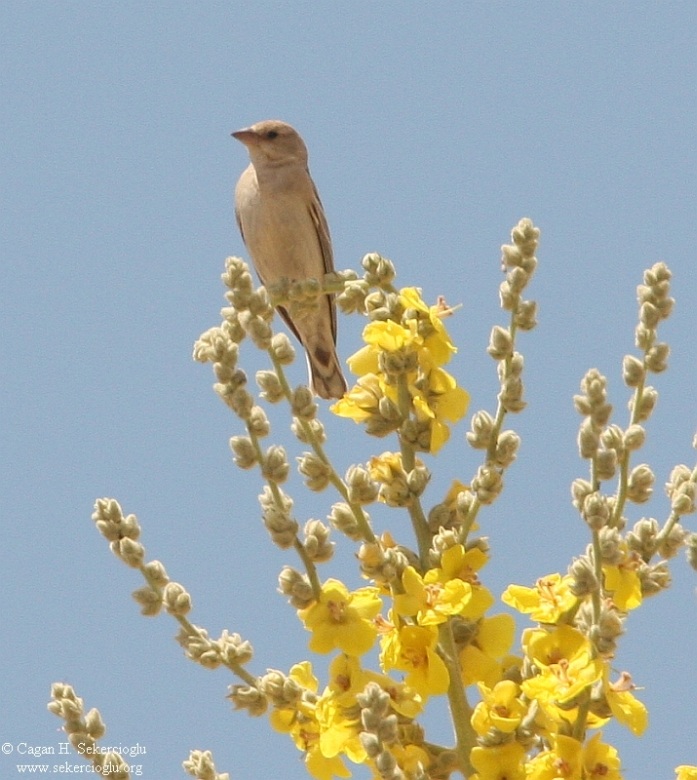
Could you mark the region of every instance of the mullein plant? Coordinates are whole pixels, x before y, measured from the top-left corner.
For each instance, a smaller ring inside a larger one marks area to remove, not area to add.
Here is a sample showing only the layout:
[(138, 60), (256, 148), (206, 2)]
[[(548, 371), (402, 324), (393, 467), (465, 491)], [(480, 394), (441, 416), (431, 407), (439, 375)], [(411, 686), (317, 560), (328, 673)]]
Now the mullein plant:
[[(587, 373), (573, 402), (582, 418), (577, 445), (589, 473), (572, 484), (572, 500), (591, 537), (587, 549), (563, 572), (546, 573), (531, 587), (509, 585), (500, 600), (531, 620), (516, 649), (513, 615), (495, 612), (496, 598), (483, 582), (491, 550), (477, 529), (484, 509), (498, 500), (521, 440), (505, 421), (524, 409), (523, 356), (517, 349), (518, 335), (536, 326), (536, 304), (524, 296), (535, 270), (539, 230), (525, 218), (512, 230), (512, 243), (502, 247), (500, 302), (509, 322), (493, 328), (487, 350), (496, 363), (500, 387), (495, 412), (476, 411), (466, 438), (482, 460), (467, 484), (456, 481), (440, 501), (426, 506), (424, 496), (432, 473), (428, 463), (450, 437), (451, 426), (466, 414), (469, 397), (445, 367), (456, 351), (444, 324), (454, 310), (442, 299), (429, 306), (415, 287), (396, 288), (393, 263), (373, 253), (363, 258), (363, 276), (347, 271), (323, 279), (256, 289), (246, 263), (229, 257), (223, 277), (227, 302), (220, 325), (205, 332), (194, 345), (194, 359), (213, 364), (216, 392), (245, 428), (230, 441), (236, 464), (243, 469), (258, 468), (265, 482), (260, 501), (262, 520), (275, 546), (296, 552), (298, 563), (279, 572), (279, 588), (310, 635), (309, 650), (331, 656), (327, 680), (321, 685), (308, 659), (286, 671), (250, 672), (254, 649), (248, 640), (226, 630), (217, 639), (189, 619), (193, 601), (184, 586), (170, 580), (162, 563), (147, 558), (136, 516), (125, 515), (115, 499), (98, 499), (92, 518), (117, 557), (142, 573), (146, 584), (133, 594), (146, 616), (166, 611), (180, 624), (178, 639), (187, 657), (207, 668), (227, 667), (237, 680), (228, 693), (234, 707), (254, 716), (267, 715), (273, 729), (289, 736), (303, 755), (308, 774), (317, 780), (351, 777), (351, 764), (367, 766), (373, 778), (423, 780), (460, 775), (471, 780), (621, 779), (619, 753), (603, 739), (603, 726), (614, 719), (639, 736), (647, 726), (647, 714), (628, 672), (615, 673), (613, 663), (628, 614), (670, 584), (668, 562), (682, 547), (697, 569), (697, 534), (687, 532), (681, 520), (695, 511), (697, 469), (676, 465), (665, 488), (671, 505), (666, 521), (645, 517), (631, 525), (626, 514), (651, 496), (655, 478), (648, 464), (633, 465), (658, 395), (647, 379), (666, 368), (669, 348), (658, 339), (657, 326), (671, 314), (670, 271), (661, 262), (646, 272), (638, 291), (637, 354), (624, 357), (621, 375), (631, 394), (627, 427), (612, 421), (606, 378), (593, 368)], [(274, 306), (282, 304), (300, 318), (325, 294), (334, 294), (342, 312), (365, 316), (364, 347), (347, 361), (358, 380), (330, 411), (363, 427), (367, 434), (393, 443), (366, 463), (352, 465), (342, 478), (325, 451), (326, 432), (310, 389), (290, 386), (285, 370), (296, 354), (287, 335), (272, 331)], [(271, 425), (262, 404), (289, 403), (294, 435), (306, 451), (298, 458), (298, 469), (310, 491), (334, 493), (325, 521), (311, 519), (301, 528), (293, 514), (293, 500), (283, 487), (291, 467), (284, 447), (265, 444)], [(72, 743), (97, 744), (105, 729), (96, 709), (84, 714), (81, 701), (69, 685), (55, 684), (49, 709), (63, 718)], [(334, 555), (333, 533), (355, 546), (360, 573), (368, 584), (353, 590), (341, 580), (319, 574)], [(419, 721), (431, 697), (447, 697), (455, 738), (453, 747), (434, 743)], [(413, 530), (413, 542), (376, 529), (367, 508), (381, 503), (407, 513)], [(257, 373), (258, 394), (252, 391), (239, 361), (240, 344), (246, 339), (267, 353), (272, 368)], [(201, 780), (226, 780), (228, 773), (217, 773), (210, 752), (193, 751), (183, 766), (188, 774)], [(677, 767), (679, 779), (697, 778), (697, 767)], [(95, 750), (87, 757), (102, 765), (112, 758)], [(120, 763), (111, 777), (129, 776)], [(379, 668), (365, 663), (378, 652)]]

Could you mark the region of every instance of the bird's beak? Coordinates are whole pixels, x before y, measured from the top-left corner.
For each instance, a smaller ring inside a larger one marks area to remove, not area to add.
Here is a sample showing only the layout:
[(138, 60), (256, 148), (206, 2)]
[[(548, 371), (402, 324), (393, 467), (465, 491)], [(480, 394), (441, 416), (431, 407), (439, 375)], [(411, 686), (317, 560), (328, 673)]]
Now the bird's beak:
[(230, 134), (235, 138), (247, 146), (252, 145), (258, 142), (259, 137), (255, 131), (250, 128), (244, 128)]

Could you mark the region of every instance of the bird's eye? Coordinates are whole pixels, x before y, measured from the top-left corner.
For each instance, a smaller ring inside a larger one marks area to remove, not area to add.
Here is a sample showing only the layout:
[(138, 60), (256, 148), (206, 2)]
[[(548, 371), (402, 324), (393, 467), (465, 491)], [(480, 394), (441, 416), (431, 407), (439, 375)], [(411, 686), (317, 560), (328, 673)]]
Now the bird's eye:
[(274, 130), (271, 130), (267, 132), (266, 137), (269, 139), (275, 139), (278, 135), (278, 131)]

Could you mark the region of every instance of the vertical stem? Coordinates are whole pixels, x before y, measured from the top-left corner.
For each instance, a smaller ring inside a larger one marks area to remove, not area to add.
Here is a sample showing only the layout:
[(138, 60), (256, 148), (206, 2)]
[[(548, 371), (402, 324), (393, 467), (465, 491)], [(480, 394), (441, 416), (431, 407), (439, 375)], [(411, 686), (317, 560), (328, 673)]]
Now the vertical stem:
[[(417, 542), (421, 567), (425, 571), (428, 567), (428, 554), (431, 542), (431, 534), (428, 527), (428, 523), (419, 498), (414, 498), (408, 509)], [(401, 375), (399, 379), (398, 388), (398, 400), (400, 412), (405, 422), (409, 420), (412, 402), (405, 375)], [(399, 438), (403, 469), (408, 473), (415, 468), (415, 455), (413, 447), (405, 441), (400, 431)]]
[(450, 679), (447, 695), (456, 739), (455, 751), (460, 769), (464, 777), (468, 777), (475, 771), (470, 762), (470, 751), (476, 744), (476, 735), (471, 724), (472, 709), (468, 702), (461, 678), (461, 670), (455, 641), (452, 632), (450, 621), (439, 625), (439, 642), (443, 660), (448, 670)]

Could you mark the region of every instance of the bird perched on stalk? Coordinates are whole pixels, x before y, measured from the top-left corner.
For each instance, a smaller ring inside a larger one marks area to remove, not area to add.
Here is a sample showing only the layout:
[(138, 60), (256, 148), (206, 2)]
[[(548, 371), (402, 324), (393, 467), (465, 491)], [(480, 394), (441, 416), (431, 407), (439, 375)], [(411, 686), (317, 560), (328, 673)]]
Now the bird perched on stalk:
[[(322, 279), (325, 274), (334, 270), (331, 240), (323, 208), (308, 168), (308, 153), (304, 141), (293, 127), (279, 120), (265, 120), (231, 134), (247, 147), (251, 162), (242, 174), (235, 189), (235, 212), (241, 234), (262, 284), (270, 286), (284, 278), (292, 280)], [(312, 390), (321, 398), (341, 398), (347, 389), (336, 351), (336, 313), (332, 295), (323, 295), (317, 306), (292, 316), (285, 307), (279, 306), (278, 311), (290, 329), (305, 348)]]

